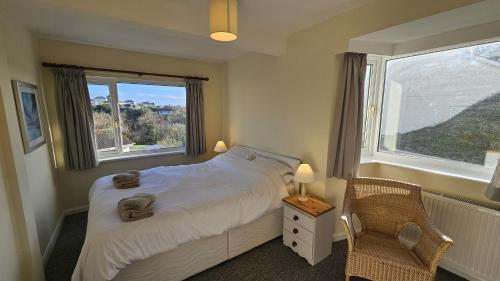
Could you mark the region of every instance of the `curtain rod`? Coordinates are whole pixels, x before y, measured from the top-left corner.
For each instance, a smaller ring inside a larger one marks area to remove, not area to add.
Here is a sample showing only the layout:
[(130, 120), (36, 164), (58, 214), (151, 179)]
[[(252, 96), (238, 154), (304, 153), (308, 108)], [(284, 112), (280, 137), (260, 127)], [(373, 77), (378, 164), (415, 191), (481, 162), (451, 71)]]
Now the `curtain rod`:
[(112, 72), (130, 74), (132, 74), (140, 76), (146, 75), (147, 76), (152, 76), (169, 77), (174, 78), (193, 79), (207, 81), (209, 81), (209, 78), (205, 77), (187, 76), (181, 75), (177, 75), (165, 74), (145, 72), (133, 71), (113, 69), (103, 68), (91, 67), (74, 65), (62, 64), (44, 62), (43, 61), (42, 66), (47, 67), (58, 67), (71, 68), (89, 70), (97, 71)]

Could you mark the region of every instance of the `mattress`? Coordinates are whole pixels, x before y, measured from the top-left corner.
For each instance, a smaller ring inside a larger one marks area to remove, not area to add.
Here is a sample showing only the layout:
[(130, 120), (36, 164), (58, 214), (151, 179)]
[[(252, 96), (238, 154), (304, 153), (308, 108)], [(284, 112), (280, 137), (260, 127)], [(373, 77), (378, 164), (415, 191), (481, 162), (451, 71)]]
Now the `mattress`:
[[(134, 262), (171, 250), (182, 244), (202, 238), (221, 234), (226, 231), (248, 223), (281, 206), (281, 199), (287, 195), (285, 185), (279, 171), (267, 160), (258, 158), (251, 161), (226, 153), (200, 164), (164, 167), (159, 167), (141, 171), (141, 187), (124, 190), (113, 188), (111, 176), (100, 178), (94, 183), (89, 194), (89, 214), (86, 238), (76, 267), (72, 277), (72, 281), (89, 280), (112, 280), (119, 270)], [(140, 192), (153, 193), (157, 199), (154, 206), (155, 216), (146, 219), (125, 223), (121, 221), (116, 208), (117, 201)]]

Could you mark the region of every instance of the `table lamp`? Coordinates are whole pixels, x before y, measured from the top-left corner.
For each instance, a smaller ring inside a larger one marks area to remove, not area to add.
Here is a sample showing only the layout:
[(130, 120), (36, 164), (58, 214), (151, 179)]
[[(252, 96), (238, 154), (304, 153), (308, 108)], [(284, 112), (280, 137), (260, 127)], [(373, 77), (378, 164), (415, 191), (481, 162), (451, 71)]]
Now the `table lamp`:
[(215, 146), (214, 151), (218, 153), (222, 153), (227, 151), (227, 148), (225, 144), (222, 140), (221, 140), (217, 142)]
[(308, 199), (307, 195), (306, 194), (306, 188), (305, 184), (314, 182), (315, 180), (315, 176), (313, 171), (310, 165), (308, 164), (300, 164), (295, 174), (294, 179), (295, 181), (300, 183), (299, 191), (300, 193), (298, 199), (300, 201), (307, 201)]
[(495, 170), (490, 183), (487, 187), (486, 193), (486, 197), (491, 200), (500, 202), (500, 159), (499, 159)]

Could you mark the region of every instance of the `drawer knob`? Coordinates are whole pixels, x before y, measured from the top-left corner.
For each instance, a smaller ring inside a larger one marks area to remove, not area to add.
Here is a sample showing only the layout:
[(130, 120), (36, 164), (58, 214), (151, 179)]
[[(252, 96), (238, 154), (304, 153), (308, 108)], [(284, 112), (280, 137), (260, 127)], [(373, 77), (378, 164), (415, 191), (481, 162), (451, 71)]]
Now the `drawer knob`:
[(297, 242), (293, 241), (292, 243), (292, 247), (296, 247), (297, 246)]
[(294, 215), (293, 218), (294, 221), (296, 221), (300, 218), (296, 215)]
[(294, 228), (293, 231), (294, 234), (297, 234), (298, 233), (298, 229), (296, 228)]

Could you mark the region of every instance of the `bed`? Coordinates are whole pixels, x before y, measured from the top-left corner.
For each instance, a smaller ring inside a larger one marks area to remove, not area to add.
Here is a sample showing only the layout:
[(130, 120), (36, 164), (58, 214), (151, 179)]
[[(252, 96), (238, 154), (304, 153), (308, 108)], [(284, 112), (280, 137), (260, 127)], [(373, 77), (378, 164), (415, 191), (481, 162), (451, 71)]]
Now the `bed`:
[[(72, 281), (105, 280), (181, 280), (186, 278), (249, 250), (282, 234), (282, 198), (286, 197), (293, 188), (290, 177), (299, 164), (299, 160), (239, 146), (235, 146), (229, 151), (203, 163), (197, 164), (154, 168), (141, 171), (141, 187), (124, 190), (113, 188), (111, 176), (100, 178), (93, 185), (89, 193), (89, 211), (86, 238), (76, 267), (72, 277)], [(154, 216), (133, 222), (122, 222), (117, 212), (116, 203), (123, 198), (140, 192), (155, 194)]]

